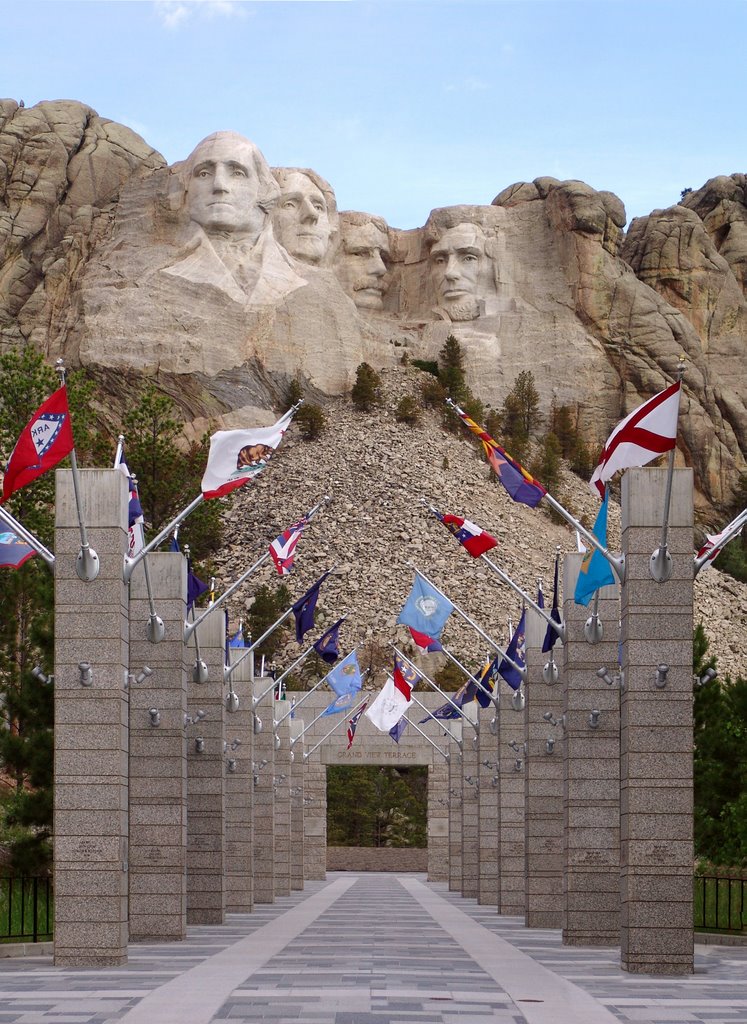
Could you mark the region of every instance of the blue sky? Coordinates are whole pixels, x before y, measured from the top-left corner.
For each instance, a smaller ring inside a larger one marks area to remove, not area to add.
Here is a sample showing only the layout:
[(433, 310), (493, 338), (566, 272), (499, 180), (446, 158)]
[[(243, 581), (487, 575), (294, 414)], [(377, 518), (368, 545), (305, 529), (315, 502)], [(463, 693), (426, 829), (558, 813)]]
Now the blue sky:
[(170, 162), (184, 158), (202, 137), (217, 129), (233, 129), (254, 140), (272, 165), (313, 167), (334, 185), (339, 207), (381, 214), (395, 228), (422, 226), (432, 207), (487, 203), (507, 185), (541, 176), (581, 179), (623, 199), (629, 219), (676, 202), (683, 187), (698, 188), (714, 175), (747, 171), (744, 63), (747, 5), (743, 0), (664, 2), (660, 0), (550, 0), (319, 2), (200, 0), (81, 0), (0, 0), (5, 40), (0, 68), (0, 94), (32, 105), (43, 99), (76, 99), (135, 130)]

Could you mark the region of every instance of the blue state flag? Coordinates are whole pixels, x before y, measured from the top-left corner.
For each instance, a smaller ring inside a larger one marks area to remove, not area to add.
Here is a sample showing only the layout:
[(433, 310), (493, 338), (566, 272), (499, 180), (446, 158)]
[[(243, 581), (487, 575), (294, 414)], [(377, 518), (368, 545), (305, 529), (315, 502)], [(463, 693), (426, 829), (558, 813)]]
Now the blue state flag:
[(407, 718), (403, 715), (397, 723), (389, 730), (389, 734), (394, 741), (398, 744), (401, 737), (407, 728), (408, 722)]
[(243, 632), (243, 627), (240, 625), (234, 634), (228, 639), (228, 646), (231, 648), (246, 648), (246, 643)]
[[(553, 599), (551, 613), (551, 619), (560, 626), (561, 618), (559, 608), (559, 558), (556, 554), (554, 574), (554, 584)], [(542, 652), (546, 653), (552, 650), (558, 639), (558, 632), (548, 623), (542, 646)]]
[(0, 535), (0, 567), (18, 568), (36, 553), (35, 549), (26, 543), (15, 533), (11, 531), (2, 531)]
[(338, 697), (344, 695), (353, 694), (360, 690), (362, 685), (362, 678), (356, 652), (352, 651), (326, 675), (325, 680)]
[(357, 691), (349, 691), (336, 696), (334, 700), (319, 717), (330, 716), (335, 714), (349, 711), (355, 704), (357, 699)]
[(417, 573), (410, 593), (396, 621), (432, 638), (439, 637), (449, 616), (455, 606)]
[(514, 664), (511, 664), (504, 658), (497, 672), (513, 690), (518, 690), (522, 682), (522, 675), (519, 669), (524, 669), (526, 664), (525, 643), (525, 626), (526, 610), (524, 609), (517, 626), (506, 650), (506, 654)]
[[(611, 566), (605, 557), (594, 547), (590, 547), (583, 560), (577, 581), (574, 596), (574, 603), (581, 605), (588, 605), (596, 591), (602, 587), (614, 583), (615, 579)], [(592, 532), (601, 545), (606, 548), (607, 544), (608, 493), (605, 489), (605, 496), (597, 516)]]
[(339, 656), (339, 629), (345, 618), (340, 618), (337, 622), (326, 631), (313, 645), (313, 647), (318, 656), (327, 664), (334, 664)]

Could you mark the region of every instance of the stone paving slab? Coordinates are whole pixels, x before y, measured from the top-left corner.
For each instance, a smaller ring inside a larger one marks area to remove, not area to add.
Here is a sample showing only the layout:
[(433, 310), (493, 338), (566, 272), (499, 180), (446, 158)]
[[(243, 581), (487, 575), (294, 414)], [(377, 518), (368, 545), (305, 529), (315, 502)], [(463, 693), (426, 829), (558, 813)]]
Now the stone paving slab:
[(424, 875), (329, 873), (326, 881), (307, 882), (304, 889), (257, 907), (251, 915), (230, 915), (226, 925), (190, 927), (185, 942), (129, 945), (129, 964), (114, 969), (54, 968), (50, 956), (0, 960), (0, 1024), (254, 1024), (259, 1021), (294, 1024), (588, 1024), (747, 1024), (747, 947), (696, 945), (696, 974), (674, 978), (631, 975), (621, 970), (619, 950), (563, 947), (559, 931), (523, 928), (523, 919), (498, 915), (495, 909), (449, 891), (445, 883), (426, 883)]

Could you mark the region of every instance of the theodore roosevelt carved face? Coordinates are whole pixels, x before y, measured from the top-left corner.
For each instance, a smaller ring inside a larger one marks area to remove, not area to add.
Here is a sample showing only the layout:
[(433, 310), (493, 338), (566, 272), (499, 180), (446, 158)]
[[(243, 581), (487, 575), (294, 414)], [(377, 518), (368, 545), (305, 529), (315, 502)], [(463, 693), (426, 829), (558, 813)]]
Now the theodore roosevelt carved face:
[(481, 315), (482, 304), (480, 300), (486, 296), (485, 274), (489, 264), (485, 236), (479, 226), (463, 222), (445, 231), (431, 248), (429, 258), (431, 279), (436, 292), (438, 305), (446, 311), (451, 319), (457, 321), (472, 320)]
[(202, 227), (208, 235), (230, 236), (251, 242), (255, 242), (267, 221), (269, 211), (277, 200), (279, 190), (260, 151), (248, 140), (234, 132), (218, 132), (208, 137), (199, 144), (187, 160), (185, 176), (187, 210), (191, 220)]
[(390, 257), (388, 234), (385, 222), (380, 218), (367, 215), (350, 213), (341, 215), (341, 248), (336, 267), (337, 274), (343, 288), (359, 308), (370, 310), (382, 310), (383, 300), (389, 281), (387, 273)]
[(280, 198), (273, 212), (273, 226), (277, 240), (293, 257), (310, 264), (318, 265), (328, 253), (331, 236), (336, 225), (336, 207), (332, 190), (326, 182), (312, 171), (279, 168), (272, 170), (280, 189)]

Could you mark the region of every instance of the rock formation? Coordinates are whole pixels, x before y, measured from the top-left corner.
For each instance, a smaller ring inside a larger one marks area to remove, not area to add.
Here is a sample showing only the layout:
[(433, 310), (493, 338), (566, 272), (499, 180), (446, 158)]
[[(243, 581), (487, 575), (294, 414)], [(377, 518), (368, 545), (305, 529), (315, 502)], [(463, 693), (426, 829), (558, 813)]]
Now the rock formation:
[(100, 384), (103, 414), (115, 420), (123, 403), (123, 378), (151, 377), (179, 402), (186, 419), (271, 420), (288, 381), (298, 375), (323, 402), (348, 391), (361, 360), (380, 368), (396, 366), (402, 353), (433, 360), (451, 332), (466, 352), (468, 381), (483, 402), (498, 406), (521, 370), (532, 370), (545, 412), (553, 401), (573, 405), (586, 436), (600, 444), (620, 417), (671, 380), (681, 353), (687, 357), (678, 459), (695, 467), (700, 511), (728, 505), (745, 462), (747, 415), (745, 408), (745, 268), (747, 264), (747, 207), (744, 175), (714, 178), (680, 204), (633, 221), (626, 235), (623, 203), (580, 182), (542, 178), (509, 186), (487, 205), (434, 210), (422, 228), (400, 231), (372, 213), (337, 211), (333, 188), (308, 168), (272, 168), (253, 144), (232, 133), (216, 133), (173, 168), (131, 131), (72, 101), (46, 102), (28, 110), (0, 100), (0, 344), (33, 345), (48, 356), (87, 367)]

